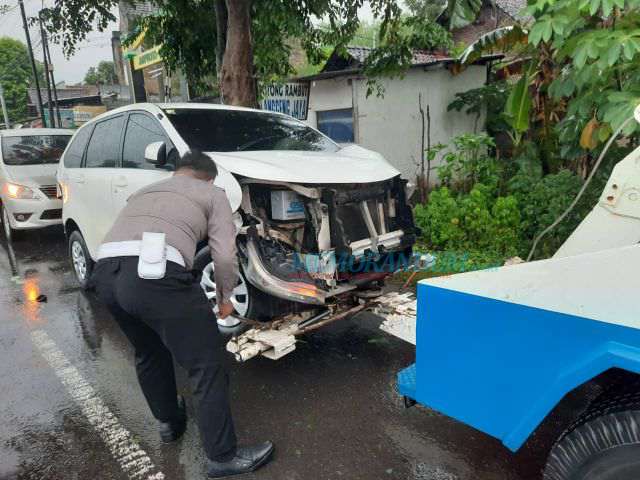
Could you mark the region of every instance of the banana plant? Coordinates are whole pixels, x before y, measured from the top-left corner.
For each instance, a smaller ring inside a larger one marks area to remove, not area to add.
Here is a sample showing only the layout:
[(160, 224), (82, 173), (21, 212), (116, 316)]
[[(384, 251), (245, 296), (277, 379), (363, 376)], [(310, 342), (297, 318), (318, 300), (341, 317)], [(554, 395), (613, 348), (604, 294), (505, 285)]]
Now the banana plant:
[(528, 50), (532, 47), (528, 47), (528, 30), (518, 24), (510, 26), (501, 27), (483, 35), (464, 50), (459, 59), (462, 64), (470, 64), (480, 59), (483, 54), (501, 52), (517, 52), (529, 58), (527, 67), (523, 68), (523, 72), (519, 80), (513, 86), (505, 106), (504, 118), (511, 129), (510, 135), (515, 146), (519, 145), (524, 134), (530, 128), (530, 114), (533, 103), (532, 96), (529, 91), (537, 68), (536, 56)]
[(523, 136), (529, 129), (530, 125), (530, 114), (532, 106), (532, 96), (530, 92), (530, 86), (535, 75), (536, 65), (534, 61), (530, 61), (528, 67), (524, 70), (522, 75), (512, 89), (506, 103), (504, 115), (505, 119), (511, 128), (510, 135), (515, 146), (519, 146)]
[(486, 33), (481, 36), (474, 42), (469, 45), (462, 53), (459, 59), (462, 64), (471, 64), (480, 59), (483, 55), (488, 53), (503, 52), (515, 50), (519, 46), (525, 47), (528, 42), (528, 30), (521, 26), (516, 24), (516, 25), (501, 27)]

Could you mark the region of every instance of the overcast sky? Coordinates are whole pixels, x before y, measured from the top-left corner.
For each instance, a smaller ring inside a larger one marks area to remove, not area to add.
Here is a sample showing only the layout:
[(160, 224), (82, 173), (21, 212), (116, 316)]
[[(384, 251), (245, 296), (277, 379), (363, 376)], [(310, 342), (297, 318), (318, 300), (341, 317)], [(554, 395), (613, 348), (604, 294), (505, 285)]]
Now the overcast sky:
[[(65, 81), (69, 84), (81, 82), (90, 66), (96, 66), (101, 60), (112, 60), (111, 43), (111, 30), (118, 30), (118, 24), (114, 21), (105, 32), (92, 32), (87, 40), (78, 46), (76, 54), (68, 60), (64, 57), (61, 47), (51, 42), (49, 46), (53, 63), (56, 82)], [(15, 38), (26, 43), (25, 35), (17, 0), (2, 0), (0, 4), (7, 4), (12, 10), (7, 14), (0, 16), (0, 36), (7, 36)], [(32, 27), (30, 31), (31, 40), (34, 47), (34, 54), (37, 60), (43, 61), (39, 29)], [(43, 4), (43, 0), (24, 0), (27, 16), (35, 16)], [(44, 5), (49, 6), (54, 2), (51, 0), (45, 0)]]

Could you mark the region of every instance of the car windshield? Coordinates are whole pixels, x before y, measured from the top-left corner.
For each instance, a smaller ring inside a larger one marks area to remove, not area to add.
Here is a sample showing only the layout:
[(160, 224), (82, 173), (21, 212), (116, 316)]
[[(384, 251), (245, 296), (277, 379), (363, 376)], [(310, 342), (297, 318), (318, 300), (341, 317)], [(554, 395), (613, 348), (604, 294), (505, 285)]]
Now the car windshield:
[(276, 114), (237, 110), (215, 109), (176, 108), (164, 110), (171, 122), (190, 148), (196, 148), (204, 151), (215, 152), (293, 150), (335, 152), (340, 148), (333, 141), (301, 122), (285, 116)]
[(6, 136), (2, 137), (2, 154), (3, 162), (7, 165), (22, 165), (53, 164), (58, 163), (71, 137), (70, 135), (26, 135), (24, 136)]

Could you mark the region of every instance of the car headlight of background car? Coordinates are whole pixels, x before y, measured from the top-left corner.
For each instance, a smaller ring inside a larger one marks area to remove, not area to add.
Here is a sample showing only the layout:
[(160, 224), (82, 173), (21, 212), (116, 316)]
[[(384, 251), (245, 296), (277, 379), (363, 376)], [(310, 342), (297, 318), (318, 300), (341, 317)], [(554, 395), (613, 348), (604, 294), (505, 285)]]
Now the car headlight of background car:
[(9, 198), (20, 199), (37, 199), (38, 197), (35, 191), (29, 187), (8, 182), (4, 186), (4, 192)]

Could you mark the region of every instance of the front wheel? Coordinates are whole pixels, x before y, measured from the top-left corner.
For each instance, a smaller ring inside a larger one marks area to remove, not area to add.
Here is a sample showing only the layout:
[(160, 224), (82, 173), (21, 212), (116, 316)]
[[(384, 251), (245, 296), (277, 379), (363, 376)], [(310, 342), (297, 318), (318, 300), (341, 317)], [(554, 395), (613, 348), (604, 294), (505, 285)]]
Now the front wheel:
[[(249, 294), (248, 283), (240, 272), (237, 280), (237, 284), (232, 293), (231, 299), (234, 309), (240, 316), (248, 318), (253, 313), (251, 309), (252, 299)], [(214, 313), (218, 314), (217, 297), (217, 289), (215, 279), (215, 267), (213, 262), (209, 262), (202, 270), (202, 275), (200, 284), (206, 297), (212, 306)], [(218, 324), (225, 327), (233, 327), (241, 323), (231, 315), (224, 319), (217, 319)]]
[(83, 237), (79, 231), (75, 230), (69, 235), (68, 252), (71, 264), (77, 281), (84, 290), (89, 290), (89, 281), (93, 269), (94, 263), (90, 256)]

